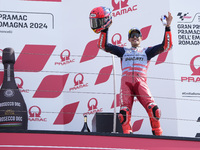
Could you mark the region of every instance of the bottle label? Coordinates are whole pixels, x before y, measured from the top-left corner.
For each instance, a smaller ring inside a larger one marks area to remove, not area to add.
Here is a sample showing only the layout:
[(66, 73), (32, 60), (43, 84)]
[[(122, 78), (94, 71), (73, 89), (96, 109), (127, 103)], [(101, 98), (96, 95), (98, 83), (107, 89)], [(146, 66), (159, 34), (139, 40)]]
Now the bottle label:
[(84, 122), (87, 122), (87, 117), (84, 117)]
[[(9, 129), (26, 129), (27, 127), (26, 123), (25, 123), (27, 119), (26, 115), (26, 111), (24, 111), (23, 106), (24, 105), (20, 102), (9, 101), (5, 101), (0, 103), (0, 110), (3, 110), (1, 111), (0, 112), (0, 129)], [(11, 98), (6, 98), (9, 99)]]
[(22, 126), (23, 118), (23, 117), (19, 115), (18, 116), (16, 112), (15, 114), (15, 111), (11, 109), (6, 109), (8, 110), (5, 110), (4, 116), (0, 117), (0, 127), (15, 127)]

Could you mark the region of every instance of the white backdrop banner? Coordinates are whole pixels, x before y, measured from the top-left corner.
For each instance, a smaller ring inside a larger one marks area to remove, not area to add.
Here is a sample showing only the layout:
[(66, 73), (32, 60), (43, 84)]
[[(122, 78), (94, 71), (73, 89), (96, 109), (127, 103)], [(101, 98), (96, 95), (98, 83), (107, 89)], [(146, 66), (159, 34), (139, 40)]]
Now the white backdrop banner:
[[(120, 46), (129, 47), (131, 46), (128, 40), (128, 32), (130, 28), (137, 27), (141, 29), (143, 36), (142, 47), (153, 46), (162, 42), (163, 40), (165, 28), (160, 20), (161, 15), (167, 15), (168, 11), (172, 12), (173, 18), (172, 27), (173, 49), (154, 57), (151, 61), (148, 72), (148, 85), (155, 100), (162, 112), (161, 121), (161, 126), (163, 130), (163, 135), (194, 137), (198, 135), (200, 118), (199, 101), (200, 93), (198, 84), (200, 80), (199, 62), (200, 58), (199, 52), (200, 36), (200, 14), (198, 7), (200, 3), (196, 0), (191, 0), (189, 4), (179, 0), (174, 1), (170, 0), (161, 1), (159, 0), (109, 0), (105, 1), (93, 0), (75, 0), (71, 1), (63, 0), (0, 0), (0, 50), (11, 46), (15, 51), (16, 58), (15, 71), (15, 79), (22, 93), (28, 108), (28, 130), (39, 130), (80, 131), (83, 125), (83, 115), (88, 115), (88, 127), (92, 130), (92, 120), (96, 112), (113, 112), (113, 102), (115, 97), (113, 83), (113, 64), (111, 55), (97, 48), (97, 41), (100, 35), (94, 33), (91, 29), (89, 23), (89, 14), (92, 9), (99, 6), (104, 6), (112, 9), (113, 23), (109, 30), (108, 42)], [(152, 134), (149, 120), (146, 112), (139, 102), (135, 99), (132, 112), (132, 121), (134, 133), (139, 134)], [(117, 111), (118, 113), (120, 103), (119, 98), (121, 75), (121, 68), (120, 59), (115, 56), (116, 89)], [(3, 66), (1, 63), (1, 82), (3, 78)]]

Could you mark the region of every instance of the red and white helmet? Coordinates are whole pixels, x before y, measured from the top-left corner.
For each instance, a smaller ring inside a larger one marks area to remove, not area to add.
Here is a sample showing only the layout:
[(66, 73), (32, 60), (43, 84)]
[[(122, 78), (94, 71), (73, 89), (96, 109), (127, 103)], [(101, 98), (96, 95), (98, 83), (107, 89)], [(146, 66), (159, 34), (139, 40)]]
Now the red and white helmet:
[(90, 26), (95, 33), (100, 33), (101, 31), (102, 30), (103, 30), (109, 27), (110, 24), (111, 26), (112, 21), (112, 17), (111, 13), (112, 11), (108, 8), (100, 6), (101, 7), (97, 7), (93, 9), (90, 13), (89, 17), (90, 21)]

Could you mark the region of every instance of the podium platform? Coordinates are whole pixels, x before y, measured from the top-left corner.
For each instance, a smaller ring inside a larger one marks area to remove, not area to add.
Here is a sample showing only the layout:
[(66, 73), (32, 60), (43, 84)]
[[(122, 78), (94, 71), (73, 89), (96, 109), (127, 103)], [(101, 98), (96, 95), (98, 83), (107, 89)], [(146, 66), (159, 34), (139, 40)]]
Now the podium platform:
[(200, 138), (188, 138), (178, 137), (160, 136), (160, 137), (149, 135), (130, 135), (111, 133), (98, 133), (92, 132), (88, 133), (74, 132), (67, 132), (39, 131), (35, 131), (17, 132), (19, 133), (13, 132), (8, 132), (0, 131), (0, 149), (3, 150), (63, 150), (119, 150), (199, 150), (200, 146)]

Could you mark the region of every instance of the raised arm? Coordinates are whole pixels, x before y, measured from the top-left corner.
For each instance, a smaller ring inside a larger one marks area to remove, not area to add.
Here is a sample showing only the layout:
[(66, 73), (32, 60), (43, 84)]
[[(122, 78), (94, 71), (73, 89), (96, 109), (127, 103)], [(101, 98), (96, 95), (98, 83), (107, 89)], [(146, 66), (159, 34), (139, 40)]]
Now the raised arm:
[(118, 57), (122, 57), (125, 51), (124, 48), (111, 44), (107, 42), (108, 31), (108, 27), (107, 29), (101, 31), (97, 46), (101, 49), (103, 49), (105, 51), (118, 56)]
[(168, 18), (166, 15), (167, 26), (166, 24), (164, 38), (162, 43), (158, 45), (151, 47), (149, 47), (146, 51), (147, 57), (149, 61), (152, 57), (156, 56), (156, 55), (169, 50), (171, 49), (173, 44), (172, 43), (172, 36), (170, 27), (171, 23), (171, 22), (173, 18), (170, 12), (168, 12)]

